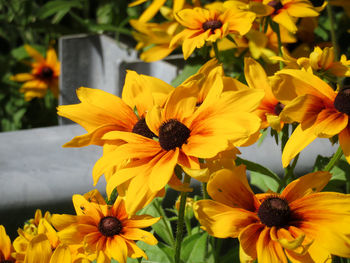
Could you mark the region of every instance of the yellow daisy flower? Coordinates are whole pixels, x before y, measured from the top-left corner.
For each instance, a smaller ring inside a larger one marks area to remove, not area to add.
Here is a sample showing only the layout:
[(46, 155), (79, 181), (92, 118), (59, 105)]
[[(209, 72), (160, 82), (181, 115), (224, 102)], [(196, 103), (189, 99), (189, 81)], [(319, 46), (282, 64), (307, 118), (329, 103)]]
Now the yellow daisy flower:
[(43, 98), (49, 89), (57, 99), (59, 93), (58, 86), (58, 79), (60, 72), (60, 64), (57, 58), (56, 52), (53, 48), (49, 48), (46, 54), (46, 59), (37, 51), (29, 45), (25, 45), (26, 52), (35, 60), (31, 64), (32, 69), (31, 73), (22, 73), (11, 76), (11, 80), (19, 82), (25, 82), (21, 87), (20, 91), (24, 93), (25, 99), (28, 101), (36, 97)]
[(169, 47), (172, 47), (182, 43), (182, 47), (185, 60), (192, 54), (195, 49), (204, 46), (206, 41), (215, 42), (219, 39), (223, 39), (229, 34), (236, 33), (234, 34), (244, 35), (249, 31), (256, 16), (253, 12), (236, 12), (230, 9), (229, 9), (222, 13), (215, 9), (208, 10), (201, 8), (195, 8), (193, 9), (184, 9), (176, 13), (175, 16), (176, 20), (185, 27), (185, 29), (173, 37)]
[(339, 143), (348, 162), (350, 163), (350, 127), (349, 122), (350, 110), (349, 89), (345, 88), (336, 93), (327, 83), (311, 73), (300, 70), (286, 69), (277, 73), (276, 82), (273, 86), (273, 91), (277, 99), (282, 103), (286, 105), (280, 115), (282, 120), (286, 122), (296, 122), (300, 123), (290, 137), (286, 145), (282, 154), (282, 163), (285, 168), (289, 164), (291, 160), (317, 137), (326, 138), (330, 138), (336, 135), (339, 135)]
[(55, 214), (52, 217), (52, 222), (55, 228), (59, 230), (58, 234), (62, 242), (69, 245), (83, 245), (87, 254), (97, 254), (99, 258), (111, 260), (112, 258), (116, 260), (120, 263), (125, 263), (128, 257), (136, 258), (143, 257), (147, 259), (147, 255), (136, 245), (135, 240), (140, 240), (154, 246), (158, 242), (151, 233), (140, 229), (148, 227), (157, 222), (161, 218), (156, 218), (146, 215), (138, 215), (130, 216), (125, 210), (124, 200), (119, 196), (111, 207), (107, 205), (99, 193), (94, 193), (96, 199), (88, 201), (85, 196), (77, 195), (73, 195), (73, 202), (77, 215)]
[(0, 225), (0, 262), (8, 263), (15, 262), (14, 258), (11, 256), (11, 252), (13, 252), (13, 249), (10, 238), (6, 233), (6, 231), (3, 225)]
[(93, 171), (94, 176), (98, 177), (125, 159), (131, 160), (128, 164), (111, 176), (107, 184), (107, 191), (108, 195), (118, 185), (129, 182), (126, 198), (126, 207), (128, 212), (133, 213), (150, 202), (154, 196), (147, 196), (148, 193), (155, 193), (163, 189), (173, 176), (174, 169), (177, 164), (191, 168), (199, 169), (198, 158), (212, 158), (221, 151), (228, 149), (231, 145), (238, 146), (246, 143), (260, 128), (260, 119), (251, 112), (256, 108), (264, 95), (262, 90), (247, 89), (222, 93), (223, 87), (223, 79), (221, 74), (216, 74), (211, 78), (207, 80), (207, 85), (212, 87), (201, 104), (197, 106), (199, 89), (194, 79), (192, 85), (179, 86), (171, 93), (163, 109), (154, 106), (146, 115), (146, 122), (148, 127), (157, 136), (151, 139), (135, 133), (113, 131), (104, 135), (103, 139), (108, 143), (120, 138), (127, 142), (114, 151), (106, 153), (96, 164)]
[(263, 0), (263, 4), (264, 3), (273, 7), (275, 11), (270, 15), (273, 21), (283, 26), (291, 32), (296, 33), (298, 29), (295, 23), (295, 18), (308, 17), (313, 17), (318, 16), (321, 11), (323, 10), (327, 3), (325, 0), (324, 4), (320, 7), (314, 7), (312, 3), (308, 0)]
[(320, 192), (331, 178), (331, 174), (327, 172), (318, 172), (307, 174), (292, 182), (283, 190), (281, 194), (277, 193), (254, 194), (247, 181), (245, 167), (241, 165), (232, 170), (223, 169), (213, 174), (208, 183), (207, 188), (209, 194), (213, 200), (198, 200), (194, 205), (195, 216), (199, 221), (203, 229), (213, 236), (220, 238), (238, 238), (240, 242), (240, 262), (253, 262), (256, 258), (259, 262), (270, 263), (305, 262), (331, 262), (331, 255), (337, 255), (343, 257), (350, 257), (350, 227), (350, 195), (330, 192)]

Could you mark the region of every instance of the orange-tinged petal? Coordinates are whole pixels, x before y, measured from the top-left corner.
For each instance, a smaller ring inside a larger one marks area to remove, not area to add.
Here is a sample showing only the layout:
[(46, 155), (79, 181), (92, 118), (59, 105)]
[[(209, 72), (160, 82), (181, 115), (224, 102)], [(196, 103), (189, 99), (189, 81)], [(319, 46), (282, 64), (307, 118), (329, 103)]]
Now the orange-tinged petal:
[(128, 256), (132, 258), (136, 258), (143, 257), (146, 259), (148, 259), (148, 258), (144, 251), (137, 246), (134, 241), (126, 240), (125, 241), (128, 248)]
[(194, 29), (198, 29), (202, 28), (202, 25), (206, 20), (209, 15), (209, 11), (204, 9), (199, 8), (196, 8), (192, 9), (184, 9), (175, 14), (175, 17), (177, 21), (185, 27), (187, 28)]
[(201, 200), (196, 202), (193, 206), (194, 212), (202, 227), (206, 231), (211, 235), (220, 238), (224, 238), (231, 237), (236, 238), (242, 230), (247, 226), (257, 221), (258, 220), (256, 214), (239, 208), (233, 208), (215, 201), (211, 200)]
[(328, 138), (333, 136), (341, 132), (348, 124), (348, 118), (349, 118), (346, 114), (339, 112), (334, 109), (331, 109), (327, 108), (323, 110), (318, 114), (317, 119), (314, 125), (314, 131), (317, 136), (323, 138)]
[(332, 176), (329, 172), (319, 171), (318, 172), (310, 173), (303, 176), (295, 180), (288, 184), (281, 194), (281, 196), (287, 200), (290, 203), (296, 200), (305, 196), (316, 192), (320, 192), (328, 183)]
[(257, 242), (257, 257), (259, 261), (259, 262), (280, 263), (286, 263), (288, 262), (283, 250), (281, 246), (276, 242), (271, 240), (270, 235), (270, 228), (265, 228), (260, 234), (259, 238)]
[(193, 52), (196, 48), (200, 48), (204, 46), (205, 42), (209, 37), (211, 32), (212, 31), (208, 30), (202, 33), (194, 30), (185, 29), (184, 31), (185, 36), (183, 41), (182, 48), (185, 61)]
[(261, 232), (265, 227), (263, 224), (259, 223), (253, 223), (255, 224), (251, 224), (242, 230), (238, 237), (240, 242), (240, 258), (241, 262), (248, 263), (254, 262), (254, 261), (257, 257), (257, 249), (256, 245), (258, 241)]
[(317, 138), (312, 127), (303, 130), (301, 125), (298, 125), (297, 127), (292, 134), (286, 144), (282, 154), (282, 161), (283, 167), (287, 167), (291, 160), (307, 146), (315, 139)]
[(344, 130), (339, 133), (339, 143), (343, 151), (343, 153), (347, 161), (350, 163), (350, 125), (348, 125)]
[(270, 234), (271, 238), (273, 241), (277, 241), (283, 248), (290, 250), (295, 250), (301, 246), (305, 238), (305, 234), (302, 234), (297, 237), (294, 238), (289, 231), (284, 228), (276, 229), (276, 227), (272, 227)]
[(207, 188), (208, 193), (214, 200), (232, 207), (242, 208), (249, 211), (255, 211), (255, 204), (257, 201), (248, 183), (246, 174), (246, 170), (244, 165), (236, 166), (233, 170), (223, 169), (218, 171), (211, 175), (208, 183)]

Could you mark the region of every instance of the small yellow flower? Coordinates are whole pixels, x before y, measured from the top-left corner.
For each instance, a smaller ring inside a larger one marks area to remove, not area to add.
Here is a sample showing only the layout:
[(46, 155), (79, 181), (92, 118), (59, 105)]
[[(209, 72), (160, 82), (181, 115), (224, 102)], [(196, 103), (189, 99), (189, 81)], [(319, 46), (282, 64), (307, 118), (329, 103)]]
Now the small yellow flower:
[(201, 8), (195, 8), (193, 9), (184, 9), (175, 14), (176, 20), (185, 27), (185, 29), (173, 37), (169, 47), (172, 47), (182, 43), (182, 47), (185, 60), (192, 54), (195, 49), (204, 46), (206, 41), (215, 42), (219, 39), (223, 39), (229, 34), (235, 34), (244, 35), (249, 31), (256, 16), (253, 12), (236, 12), (230, 9), (229, 9), (222, 13), (215, 9), (211, 9), (209, 10)]
[(330, 192), (320, 192), (331, 178), (331, 174), (327, 172), (317, 172), (308, 174), (290, 183), (281, 193), (274, 193), (254, 194), (247, 181), (245, 167), (241, 165), (232, 170), (223, 169), (212, 175), (208, 183), (207, 188), (209, 194), (213, 200), (198, 200), (194, 205), (195, 216), (199, 221), (203, 229), (213, 236), (220, 238), (238, 238), (240, 242), (240, 261), (248, 263), (253, 261), (273, 263), (301, 262), (331, 262), (331, 254), (350, 258), (350, 208), (350, 195)]
[(76, 195), (73, 196), (73, 202), (77, 215), (55, 214), (51, 217), (54, 227), (59, 230), (58, 234), (62, 242), (68, 245), (83, 245), (84, 249), (87, 254), (94, 254), (101, 258), (111, 260), (112, 258), (116, 260), (120, 263), (125, 263), (128, 257), (136, 258), (143, 257), (147, 259), (147, 255), (136, 245), (135, 240), (141, 240), (153, 246), (158, 242), (151, 233), (140, 229), (150, 226), (160, 220), (147, 215), (139, 215), (129, 216), (125, 210), (124, 200), (118, 197), (112, 206), (108, 206), (103, 200), (102, 196), (98, 192), (93, 194), (96, 198), (91, 199), (90, 203), (86, 196)]
[(57, 58), (56, 52), (53, 48), (49, 48), (46, 54), (46, 59), (37, 51), (29, 45), (25, 45), (26, 52), (35, 60), (30, 64), (32, 69), (31, 73), (22, 73), (11, 76), (11, 80), (19, 82), (25, 82), (21, 87), (20, 91), (24, 93), (25, 99), (29, 101), (30, 100), (36, 97), (43, 98), (49, 89), (57, 99), (59, 93), (58, 86), (58, 79), (60, 72), (60, 64)]

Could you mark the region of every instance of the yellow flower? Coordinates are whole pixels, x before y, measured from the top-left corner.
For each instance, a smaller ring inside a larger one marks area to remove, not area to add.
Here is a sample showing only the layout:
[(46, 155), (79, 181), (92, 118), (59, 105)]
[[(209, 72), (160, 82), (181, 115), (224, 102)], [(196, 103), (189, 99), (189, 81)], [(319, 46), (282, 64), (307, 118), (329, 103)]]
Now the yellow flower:
[(255, 18), (255, 14), (251, 12), (236, 12), (230, 9), (229, 9), (222, 13), (215, 9), (210, 10), (199, 8), (192, 9), (184, 9), (175, 14), (176, 20), (185, 27), (185, 29), (173, 37), (169, 47), (175, 46), (182, 42), (182, 47), (185, 60), (192, 54), (195, 49), (204, 46), (206, 41), (215, 42), (219, 39), (223, 39), (229, 34), (236, 33), (234, 34), (244, 35), (249, 31)]
[(145, 215), (138, 215), (130, 216), (125, 210), (124, 200), (118, 197), (112, 206), (108, 206), (103, 200), (99, 193), (95, 193), (96, 198), (89, 202), (84, 196), (78, 195), (73, 195), (73, 202), (77, 215), (55, 214), (52, 217), (52, 222), (55, 228), (59, 230), (58, 234), (62, 242), (69, 245), (83, 245), (87, 254), (97, 254), (99, 258), (107, 259), (111, 260), (112, 258), (116, 260), (120, 263), (125, 263), (128, 257), (136, 258), (143, 257), (147, 259), (147, 255), (136, 245), (135, 240), (140, 240), (154, 246), (158, 240), (150, 233), (139, 228), (149, 227), (160, 219)]
[(56, 231), (51, 224), (51, 216), (47, 211), (43, 218), (41, 211), (38, 209), (35, 214), (35, 218), (29, 220), (25, 224), (23, 229), (18, 229), (19, 236), (14, 240), (13, 245), (15, 251), (13, 255), (17, 262), (46, 262), (50, 263), (71, 262), (71, 253), (68, 247), (60, 243)]
[(350, 195), (328, 192), (320, 193), (331, 177), (329, 172), (317, 172), (308, 174), (290, 183), (280, 194), (276, 193), (254, 194), (248, 183), (244, 166), (238, 166), (233, 171), (225, 169), (214, 173), (208, 182), (207, 189), (213, 200), (199, 200), (194, 205), (195, 215), (204, 229), (211, 235), (220, 238), (239, 238), (240, 244), (240, 262), (252, 262), (256, 259), (260, 262), (269, 263), (306, 262), (331, 262), (331, 254), (343, 257), (350, 257), (350, 227)]
[(147, 23), (137, 20), (129, 20), (132, 27), (138, 31), (133, 33), (134, 38), (138, 41), (136, 48), (138, 50), (145, 48), (147, 49), (141, 53), (140, 57), (143, 61), (148, 62), (152, 62), (163, 59), (171, 53), (178, 46), (169, 47), (170, 42), (173, 36), (179, 32), (180, 24), (175, 21), (160, 23), (162, 24), (152, 23)]
[(306, 17), (313, 17), (318, 16), (320, 11), (326, 6), (327, 2), (324, 2), (323, 6), (319, 7), (314, 7), (309, 0), (263, 0), (263, 2), (273, 7), (275, 11), (271, 15), (273, 21), (283, 26), (291, 32), (296, 33), (298, 28), (295, 24), (295, 18)]
[(11, 253), (13, 250), (13, 249), (10, 238), (9, 237), (6, 233), (6, 231), (3, 225), (0, 225), (0, 262), (6, 262), (10, 263), (11, 262), (15, 262), (11, 255)]
[(350, 127), (349, 123), (350, 109), (350, 100), (349, 89), (343, 89), (338, 92), (334, 91), (327, 83), (311, 73), (300, 70), (286, 69), (277, 73), (276, 82), (273, 86), (273, 91), (277, 99), (282, 103), (286, 105), (280, 115), (282, 120), (286, 122), (296, 122), (300, 123), (290, 137), (284, 149), (282, 156), (282, 163), (285, 168), (294, 157), (315, 139), (318, 137), (325, 138), (330, 138), (336, 135), (339, 135), (339, 143), (348, 162), (350, 162)]
[(107, 191), (108, 195), (115, 187), (126, 182), (129, 184), (126, 195), (126, 207), (128, 212), (133, 213), (151, 201), (154, 197), (154, 193), (163, 189), (169, 183), (172, 178), (175, 166), (179, 165), (195, 169), (199, 168), (198, 158), (212, 158), (221, 151), (226, 150), (230, 145), (239, 146), (246, 143), (260, 128), (260, 121), (258, 117), (251, 113), (258, 105), (263, 96), (263, 91), (247, 89), (236, 91), (229, 91), (222, 93), (223, 87), (223, 79), (221, 74), (214, 74), (205, 84), (211, 87), (201, 104), (197, 106), (199, 88), (196, 80), (192, 80), (192, 85), (179, 85), (170, 95), (163, 109), (154, 106), (146, 115), (146, 122), (148, 127), (157, 136), (153, 138), (148, 138), (135, 133), (113, 131), (106, 134), (103, 138), (106, 143), (119, 139), (124, 139), (127, 143), (120, 146), (114, 151), (106, 153), (96, 164), (92, 173), (96, 178), (125, 159), (131, 160), (128, 164), (111, 176), (107, 184)]
[(30, 100), (36, 97), (43, 98), (47, 92), (48, 88), (57, 99), (59, 93), (58, 86), (58, 79), (60, 72), (60, 63), (58, 62), (56, 53), (53, 48), (49, 48), (46, 54), (46, 59), (37, 51), (30, 46), (25, 44), (25, 48), (27, 52), (34, 60), (31, 64), (32, 69), (31, 73), (22, 73), (11, 76), (11, 80), (19, 82), (25, 82), (21, 87), (20, 91), (24, 93), (25, 99), (29, 101)]

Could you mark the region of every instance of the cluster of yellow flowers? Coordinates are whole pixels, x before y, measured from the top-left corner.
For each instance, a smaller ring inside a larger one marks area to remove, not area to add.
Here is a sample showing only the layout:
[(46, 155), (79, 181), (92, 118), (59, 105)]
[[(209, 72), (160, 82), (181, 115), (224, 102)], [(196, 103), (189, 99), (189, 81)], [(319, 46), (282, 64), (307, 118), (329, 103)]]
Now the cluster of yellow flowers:
[[(318, 16), (325, 5), (316, 8), (307, 0), (256, 1), (238, 0), (211, 3), (203, 7), (195, 0), (190, 5), (183, 0), (174, 0), (172, 9), (165, 7), (165, 0), (154, 0), (138, 19), (129, 21), (137, 31), (133, 36), (139, 41), (137, 49), (148, 48), (140, 57), (146, 61), (163, 59), (181, 45), (185, 60), (197, 49), (211, 42), (215, 55), (227, 48), (249, 48), (251, 57), (244, 57), (244, 83), (225, 74), (223, 65), (215, 58), (209, 60), (196, 72), (175, 88), (157, 78), (127, 71), (121, 98), (101, 90), (82, 87), (76, 91), (80, 104), (58, 106), (58, 114), (81, 125), (88, 132), (65, 143), (65, 147), (103, 146), (103, 156), (96, 162), (92, 173), (95, 186), (103, 174), (107, 182), (106, 191), (108, 198), (117, 190), (118, 197), (108, 204), (96, 189), (84, 195), (74, 195), (73, 199), (76, 215), (56, 214), (42, 216), (40, 211), (19, 232), (19, 236), (12, 245), (2, 225), (0, 229), (0, 262), (90, 262), (105, 263), (114, 259), (121, 263), (130, 258), (148, 257), (135, 241), (140, 240), (154, 246), (158, 241), (151, 233), (140, 229), (155, 223), (160, 219), (137, 213), (157, 197), (164, 197), (166, 185), (183, 193), (191, 192), (190, 179), (203, 182), (210, 197), (187, 204), (205, 231), (217, 238), (238, 238), (240, 243), (240, 261), (269, 263), (288, 262), (330, 262), (333, 255), (350, 258), (350, 194), (321, 192), (333, 176), (328, 170), (310, 173), (290, 182), (280, 181), (279, 191), (255, 194), (249, 186), (245, 166), (235, 164), (240, 147), (247, 147), (257, 142), (262, 135), (261, 131), (269, 127), (280, 133), (285, 125), (293, 124), (295, 128), (283, 148), (281, 164), (287, 169), (305, 147), (317, 138), (336, 138), (346, 159), (350, 164), (350, 88), (345, 86), (333, 88), (331, 82), (334, 78), (350, 76), (350, 63), (344, 54), (338, 62), (332, 47), (315, 47), (309, 55), (294, 57), (281, 47), (282, 43), (293, 42), (298, 18)], [(286, 67), (269, 74), (255, 59), (263, 57), (284, 63)], [(148, 22), (159, 12), (169, 21), (160, 24)], [(176, 206), (184, 210), (185, 202), (182, 198)], [(131, 6), (146, 2), (146, 0), (137, 0)], [(45, 73), (42, 67), (35, 76)], [(42, 58), (36, 55), (36, 59), (43, 64)], [(16, 78), (24, 80), (27, 75)]]

